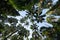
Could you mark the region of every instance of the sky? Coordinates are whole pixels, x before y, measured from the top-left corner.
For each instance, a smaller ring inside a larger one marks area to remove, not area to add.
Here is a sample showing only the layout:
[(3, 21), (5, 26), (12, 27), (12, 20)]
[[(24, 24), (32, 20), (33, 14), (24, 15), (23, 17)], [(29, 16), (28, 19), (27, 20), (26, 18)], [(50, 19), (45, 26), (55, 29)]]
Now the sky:
[[(18, 12), (22, 15), (20, 16), (15, 16), (17, 17), (9, 16), (7, 17), (17, 18), (18, 20), (18, 21), (17, 25), (21, 24), (20, 21), (21, 18), (26, 16), (27, 13), (24, 11), (20, 11)], [(22, 24), (24, 27), (25, 28), (30, 31), (30, 34), (28, 38), (30, 38), (28, 39), (32, 38), (32, 35), (33, 31), (34, 30), (30, 29), (30, 25), (32, 25), (32, 22), (31, 24), (30, 19), (26, 20), (29, 22), (28, 28), (26, 25)], [(43, 26), (48, 27), (48, 26), (52, 27), (52, 25), (46, 22), (41, 22), (43, 23), (37, 23), (38, 27), (39, 25), (38, 29), (41, 29), (39, 28)], [(46, 9), (42, 10), (42, 15), (46, 13), (48, 10), (49, 9)], [(4, 23), (9, 25), (11, 24), (8, 23)], [(15, 34), (17, 34), (16, 32)], [(45, 18), (46, 20), (46, 17)], [(36, 22), (35, 21), (35, 23), (36, 23)]]
[[(15, 16), (17, 17), (14, 17), (18, 19), (18, 21), (17, 25), (21, 24), (19, 23), (21, 22), (19, 20), (23, 17), (25, 17), (27, 13), (24, 11), (19, 11), (19, 13), (23, 16)], [(30, 25), (32, 24), (29, 19), (27, 21), (29, 22), (29, 26), (27, 27), (26, 25), (22, 24), (24, 27), (25, 28), (30, 31), (30, 34), (28, 38), (31, 38), (32, 36), (33, 31), (34, 30), (30, 29)], [(53, 27), (53, 25), (46, 22), (41, 22), (43, 23), (38, 23), (36, 24), (40, 27), (38, 29), (42, 26), (44, 26), (49, 27), (47, 26)], [(42, 13), (41, 15), (45, 14), (49, 9), (44, 9), (43, 8)], [(51, 4), (55, 5), (57, 1), (58, 0), (51, 0), (54, 2)], [(14, 18), (13, 16), (7, 16), (9, 17), (13, 17)], [(7, 23), (5, 23), (9, 25), (11, 24)], [(59, 18), (59, 16), (56, 17)], [(46, 17), (44, 17), (45, 19), (46, 19)], [(45, 21), (46, 21), (46, 20), (45, 20)]]
[[(46, 26), (47, 27), (50, 26), (50, 27), (54, 26), (46, 22), (42, 22), (44, 23), (38, 23), (36, 24), (40, 27), (39, 28), (42, 26)], [(29, 28), (31, 27), (26, 28), (26, 25), (25, 28), (28, 29), (29, 29), (30, 33), (29, 37), (27, 38), (31, 38), (32, 36), (33, 31)], [(24, 11), (19, 11), (19, 12), (23, 17), (27, 15), (24, 14), (28, 14)], [(41, 15), (45, 14), (49, 9), (44, 9), (43, 8), (42, 13)], [(53, 5), (56, 4), (57, 0), (51, 0), (54, 2), (52, 3)], [(31, 24), (30, 21), (31, 20), (28, 20), (30, 24)], [(21, 19), (19, 17), (16, 18)], [(46, 20), (46, 17), (45, 18)], [(58, 18), (58, 17), (57, 16), (57, 18)]]
[[(30, 31), (30, 34), (28, 38), (30, 38), (28, 39), (32, 38), (32, 35), (33, 31), (34, 30), (30, 29), (30, 25), (32, 25), (32, 24), (29, 19), (27, 21), (29, 22), (29, 26), (28, 27), (23, 24), (21, 25), (25, 26), (23, 27)], [(52, 25), (46, 22), (41, 22), (43, 23), (37, 23), (38, 27), (39, 25), (38, 29), (40, 29), (40, 27), (45, 26), (47, 27), (50, 26), (52, 27)], [(24, 11), (19, 11), (19, 12), (22, 16), (22, 17), (20, 16), (15, 17), (19, 20), (21, 20), (19, 19), (23, 17), (26, 16), (27, 13)], [(42, 15), (46, 13), (48, 9), (44, 9), (42, 12)], [(19, 21), (18, 24), (20, 23)]]

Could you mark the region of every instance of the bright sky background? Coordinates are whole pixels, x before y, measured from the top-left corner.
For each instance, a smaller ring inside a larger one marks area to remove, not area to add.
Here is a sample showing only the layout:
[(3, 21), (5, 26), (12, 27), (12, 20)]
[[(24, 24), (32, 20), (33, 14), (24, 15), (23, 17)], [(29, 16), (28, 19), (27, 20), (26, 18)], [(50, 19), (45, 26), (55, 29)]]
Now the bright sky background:
[[(40, 27), (38, 29), (42, 26), (47, 26), (45, 27), (51, 26), (52, 28), (52, 25), (46, 22), (41, 22), (43, 23), (38, 23), (36, 24)], [(24, 27), (25, 28), (30, 31), (29, 39), (30, 37), (31, 39), (33, 31), (30, 29), (30, 26), (27, 27), (26, 25), (25, 27), (24, 24), (22, 24)], [(23, 17), (26, 16), (25, 14), (28, 14), (24, 11), (19, 11), (19, 12)], [(49, 9), (44, 9), (43, 8), (42, 13), (41, 15), (45, 14)], [(53, 5), (56, 4), (57, 0), (51, 0), (54, 2), (52, 3)], [(17, 18), (19, 21), (22, 17), (21, 16), (16, 16), (18, 17), (14, 17)], [(30, 25), (32, 24), (29, 19), (27, 21), (29, 22), (29, 26)], [(17, 25), (21, 23), (18, 21), (18, 24)], [(7, 17), (11, 17), (13, 16), (9, 16)], [(56, 17), (59, 18), (59, 16)], [(44, 17), (45, 19), (46, 19), (46, 17)], [(8, 24), (8, 23), (7, 22), (7, 24)], [(9, 23), (9, 25), (10, 25), (10, 24)], [(46, 20), (45, 20), (45, 21), (46, 21)]]
[[(51, 26), (52, 28), (52, 25), (46, 22), (42, 22), (44, 23), (37, 23), (38, 26), (39, 24), (39, 28), (42, 26), (47, 26), (45, 27)], [(33, 32), (30, 28), (29, 26), (28, 28), (25, 26), (26, 29), (30, 30), (30, 33), (29, 38), (33, 37), (32, 36), (32, 32)], [(23, 17), (27, 15), (24, 15), (27, 13), (24, 11), (19, 11), (19, 12)], [(42, 15), (46, 13), (49, 9), (43, 9), (42, 11)], [(57, 0), (51, 0), (53, 1), (53, 5), (56, 4)], [(17, 17), (17, 19), (20, 19), (20, 17)], [(27, 21), (31, 22), (29, 20)], [(46, 17), (45, 18), (46, 20)], [(58, 17), (57, 16), (57, 18), (58, 18)], [(31, 24), (32, 23), (30, 23), (30, 24)]]

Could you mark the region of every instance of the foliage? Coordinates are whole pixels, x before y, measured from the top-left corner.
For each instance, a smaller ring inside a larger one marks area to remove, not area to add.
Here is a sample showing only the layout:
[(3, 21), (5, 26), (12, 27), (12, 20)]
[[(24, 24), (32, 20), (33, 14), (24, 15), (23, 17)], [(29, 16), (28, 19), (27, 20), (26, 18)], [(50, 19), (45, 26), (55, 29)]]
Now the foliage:
[[(58, 0), (56, 4), (53, 5), (52, 2), (54, 1), (50, 0), (0, 0), (0, 35), (1, 33), (0, 38), (3, 38), (0, 40), (9, 40), (7, 39), (16, 40), (24, 40), (25, 37), (27, 39), (25, 40), (29, 40), (30, 31), (29, 30), (31, 29), (33, 32), (31, 32), (32, 34), (32, 38), (30, 40), (59, 40), (60, 38), (60, 19), (55, 17), (56, 16), (60, 16), (60, 11), (59, 13), (60, 9), (60, 0)], [(41, 26), (36, 24), (41, 23), (43, 23), (45, 20), (44, 16), (45, 18), (46, 16), (46, 22), (51, 24), (54, 26), (52, 27), (48, 26), (50, 27), (44, 27), (46, 26), (39, 27)], [(22, 10), (26, 10), (28, 11), (24, 11), (27, 13), (25, 17), (21, 16), (22, 15), (18, 12)], [(43, 9), (47, 9), (48, 8), (49, 9), (46, 13), (42, 15), (43, 11), (42, 13)], [(17, 16), (18, 16), (22, 17), (19, 21), (16, 17)], [(12, 17), (7, 17), (9, 16), (14, 16)], [(31, 28), (29, 29), (28, 30), (28, 27)], [(31, 26), (30, 24), (31, 22)], [(27, 21), (28, 20), (30, 21)], [(10, 24), (7, 24), (8, 23)]]
[(33, 5), (39, 1), (37, 0), (9, 0), (10, 2), (16, 9), (20, 10), (24, 9), (22, 10), (30, 10), (32, 6)]

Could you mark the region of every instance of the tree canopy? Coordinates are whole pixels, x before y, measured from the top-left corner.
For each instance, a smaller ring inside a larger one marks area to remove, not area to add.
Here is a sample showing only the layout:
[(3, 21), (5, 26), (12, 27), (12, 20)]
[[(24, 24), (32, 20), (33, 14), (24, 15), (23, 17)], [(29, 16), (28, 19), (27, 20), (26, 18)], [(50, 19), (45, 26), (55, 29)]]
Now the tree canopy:
[[(54, 0), (0, 0), (0, 40), (10, 40), (8, 39), (13, 40), (59, 40), (60, 38), (60, 0), (57, 0), (54, 4)], [(26, 14), (22, 12), (22, 13), (26, 15), (24, 16), (25, 15), (21, 15), (20, 11), (25, 11), (26, 13)], [(45, 26), (41, 24), (46, 23), (53, 25), (52, 26), (52, 27), (49, 25), (45, 24)], [(46, 9), (44, 12), (42, 11), (45, 9)], [(17, 18), (22, 17), (19, 19)], [(46, 11), (47, 9), (47, 12), (45, 12)]]

